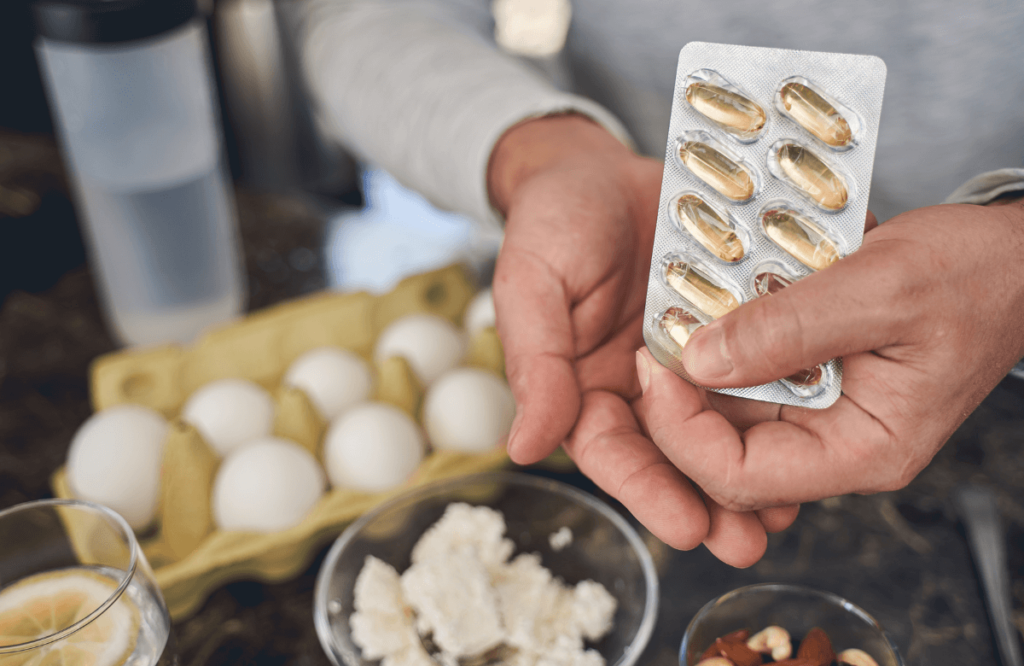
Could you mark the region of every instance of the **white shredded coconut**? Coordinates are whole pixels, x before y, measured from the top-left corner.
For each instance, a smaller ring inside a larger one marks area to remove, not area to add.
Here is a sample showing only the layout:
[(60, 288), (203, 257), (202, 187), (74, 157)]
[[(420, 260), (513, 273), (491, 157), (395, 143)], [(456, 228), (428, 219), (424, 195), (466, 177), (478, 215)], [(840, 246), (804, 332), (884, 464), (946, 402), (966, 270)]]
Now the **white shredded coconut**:
[(393, 567), (374, 557), (368, 556), (362, 569), (356, 580), (354, 592), (354, 604), (356, 612), (349, 618), (353, 639), (362, 649), (366, 659), (378, 659), (404, 652), (412, 648), (418, 648), (422, 651), (418, 635), (414, 627), (412, 611), (403, 600), (398, 573)]
[(569, 616), (573, 619), (580, 634), (587, 639), (596, 640), (605, 635), (611, 628), (611, 620), (617, 604), (615, 598), (600, 584), (589, 580), (579, 582), (573, 593), (572, 610)]
[(458, 656), (479, 654), (500, 644), (504, 637), (498, 610), (496, 596), (487, 571), (471, 546), (465, 543), (445, 556), (422, 560), (412, 565), (401, 577), (401, 588), (405, 598), (418, 615), (418, 627), (422, 633), (431, 633), (434, 641), (442, 651)]
[(549, 570), (543, 567), (538, 554), (522, 554), (515, 558), (493, 581), (497, 591), (506, 634), (506, 641), (509, 645), (528, 651), (538, 644), (549, 644), (562, 634), (574, 630), (565, 614), (572, 593), (554, 580)]
[(571, 545), (573, 538), (572, 532), (568, 526), (563, 526), (557, 531), (553, 533), (549, 536), (549, 545), (556, 553)]
[(381, 666), (437, 666), (437, 662), (435, 662), (421, 645), (417, 644), (406, 649), (395, 653), (384, 656), (381, 662)]
[[(402, 574), (376, 558), (368, 557), (355, 585), (355, 611), (350, 619), (353, 639), (367, 659), (382, 659), (382, 666), (457, 666), (460, 658), (499, 653), (505, 666), (605, 666), (604, 658), (596, 651), (585, 647), (584, 640), (597, 641), (610, 630), (617, 602), (601, 584), (588, 580), (571, 587), (554, 577), (536, 554), (521, 554), (509, 561), (515, 545), (504, 537), (505, 523), (500, 511), (456, 502), (448, 506), (443, 517), (424, 533), (412, 551), (412, 566)], [(555, 540), (571, 542), (572, 533), (564, 527), (550, 537), (556, 551)], [(422, 639), (428, 639), (428, 645), (440, 651), (429, 655)]]
[(427, 530), (412, 549), (411, 559), (414, 564), (430, 559), (446, 557), (448, 553), (464, 545), (472, 546), (476, 551), (478, 558), (490, 572), (507, 561), (514, 549), (512, 541), (503, 537), (506, 527), (501, 513), (488, 507), (473, 507), (464, 503), (454, 503), (449, 505), (441, 519)]

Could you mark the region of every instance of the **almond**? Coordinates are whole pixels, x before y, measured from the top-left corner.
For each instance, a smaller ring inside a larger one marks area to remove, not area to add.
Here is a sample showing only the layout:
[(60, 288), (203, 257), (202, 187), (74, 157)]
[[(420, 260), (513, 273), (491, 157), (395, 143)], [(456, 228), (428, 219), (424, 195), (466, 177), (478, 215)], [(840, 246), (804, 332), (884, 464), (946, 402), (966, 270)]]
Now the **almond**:
[(752, 633), (746, 629), (741, 629), (722, 636), (722, 640), (728, 642), (746, 642)]
[(719, 648), (719, 642), (722, 640), (719, 638), (714, 642), (703, 652), (698, 660), (698, 663), (716, 657), (721, 657), (722, 655)]
[(761, 654), (747, 647), (745, 643), (741, 641), (731, 642), (724, 641), (722, 638), (715, 642), (720, 646), (720, 654), (730, 660), (737, 666), (760, 666), (762, 662)]
[(824, 630), (816, 627), (811, 629), (800, 643), (796, 658), (808, 660), (808, 666), (828, 666), (836, 657), (831, 642)]
[(727, 659), (720, 656), (714, 656), (698, 662), (698, 666), (735, 666)]
[(762, 662), (760, 653), (749, 649), (743, 641), (736, 637), (726, 641), (726, 637), (716, 638), (716, 640), (701, 656), (697, 663), (716, 657), (724, 657), (737, 666), (760, 666)]

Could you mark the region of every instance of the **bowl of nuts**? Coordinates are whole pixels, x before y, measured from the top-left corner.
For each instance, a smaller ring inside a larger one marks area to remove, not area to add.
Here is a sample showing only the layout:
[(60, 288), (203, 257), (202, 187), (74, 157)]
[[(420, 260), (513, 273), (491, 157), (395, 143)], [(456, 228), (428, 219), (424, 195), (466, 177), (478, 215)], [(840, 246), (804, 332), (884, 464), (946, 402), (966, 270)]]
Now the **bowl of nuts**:
[(785, 584), (759, 584), (733, 590), (707, 603), (691, 621), (685, 632), (680, 651), (680, 666), (755, 666), (774, 663), (792, 666), (903, 666), (903, 662), (893, 641), (870, 614), (849, 601), (832, 593), (801, 586)]

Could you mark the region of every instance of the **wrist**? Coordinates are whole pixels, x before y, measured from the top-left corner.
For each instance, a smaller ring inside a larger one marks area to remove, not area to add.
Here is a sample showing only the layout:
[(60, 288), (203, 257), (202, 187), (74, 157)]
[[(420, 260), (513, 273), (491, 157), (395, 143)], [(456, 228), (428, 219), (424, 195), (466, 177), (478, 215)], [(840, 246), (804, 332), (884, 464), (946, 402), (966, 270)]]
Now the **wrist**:
[(541, 172), (581, 159), (601, 159), (601, 154), (611, 157), (630, 157), (634, 154), (609, 132), (595, 122), (580, 114), (569, 113), (526, 120), (508, 129), (499, 139), (491, 153), (487, 173), (488, 192), (493, 205), (504, 216), (517, 189)]
[[(1004, 231), (994, 242), (1003, 248), (1006, 258), (1001, 263), (1007, 267), (1005, 272), (1008, 288), (1008, 302), (1012, 304), (1007, 310), (1014, 312), (1024, 312), (1024, 269), (1018, 260), (1021, 252), (1024, 251), (1024, 192), (1017, 191), (1000, 195), (984, 206), (995, 215), (995, 221), (1003, 225)], [(1024, 336), (1019, 327), (1015, 331), (1018, 344), (1013, 361), (1024, 360)]]
[(1018, 243), (1014, 246), (1016, 252), (1024, 247), (1024, 192), (1018, 191), (1000, 195), (984, 206), (996, 211), (1008, 220), (1010, 237), (1018, 239)]

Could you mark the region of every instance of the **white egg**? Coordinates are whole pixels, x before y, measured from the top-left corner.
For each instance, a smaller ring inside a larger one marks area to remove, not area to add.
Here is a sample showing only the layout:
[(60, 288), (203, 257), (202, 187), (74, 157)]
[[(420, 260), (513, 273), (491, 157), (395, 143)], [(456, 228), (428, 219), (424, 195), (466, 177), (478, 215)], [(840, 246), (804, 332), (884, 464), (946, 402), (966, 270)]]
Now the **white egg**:
[(213, 489), (213, 513), (216, 524), (222, 530), (269, 532), (284, 530), (297, 524), (309, 513), (325, 490), (324, 473), (313, 456), (305, 449), (289, 440), (273, 437), (264, 437), (250, 443), (226, 457), (218, 470)]
[(321, 347), (306, 352), (294, 361), (285, 375), (284, 384), (302, 389), (325, 420), (332, 420), (352, 405), (369, 399), (373, 384), (373, 378), (368, 364), (359, 356), (349, 351), (334, 347)]
[(375, 352), (375, 358), (378, 363), (392, 356), (401, 356), (407, 360), (416, 376), (424, 386), (429, 385), (446, 371), (456, 366), (464, 356), (466, 349), (466, 341), (463, 333), (448, 321), (438, 316), (426, 314), (417, 314), (404, 317), (393, 322), (381, 333)]
[(508, 434), (515, 412), (515, 404), (511, 391), (506, 383), (490, 372), (472, 368), (460, 368), (445, 374), (427, 391), (423, 409), (423, 420), (429, 441), (436, 449), (469, 452), (481, 452), (489, 450), (498, 445)]
[(495, 306), (491, 289), (487, 289), (478, 293), (468, 305), (464, 318), (464, 327), (471, 336), (487, 328), (495, 326), (496, 320)]
[(254, 382), (242, 379), (223, 379), (208, 383), (193, 393), (184, 406), (181, 416), (183, 420), (193, 425), (208, 444), (221, 456), (225, 456), (249, 441), (269, 435), (272, 431), (274, 415), (274, 403), (269, 393)]
[(419, 427), (405, 412), (389, 404), (372, 402), (354, 407), (343, 414), (331, 424), (324, 441), (324, 457), (328, 475), (334, 487), (373, 492), (388, 490), (405, 482), (416, 469), (424, 456), (425, 443)]
[(140, 530), (148, 525), (155, 516), (160, 495), (160, 475), (164, 444), (168, 431), (168, 423), (157, 411), (138, 405), (120, 405), (103, 410), (93, 415), (79, 428), (70, 445), (67, 463), (67, 478), (74, 497), (107, 506), (122, 515), (133, 529)]

